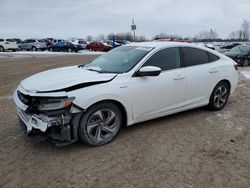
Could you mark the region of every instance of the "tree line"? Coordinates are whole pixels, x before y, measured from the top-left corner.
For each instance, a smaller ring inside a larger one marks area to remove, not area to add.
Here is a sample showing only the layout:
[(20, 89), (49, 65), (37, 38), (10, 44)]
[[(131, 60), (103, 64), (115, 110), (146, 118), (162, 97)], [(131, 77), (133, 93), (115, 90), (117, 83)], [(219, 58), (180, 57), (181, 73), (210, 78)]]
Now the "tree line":
[[(190, 39), (196, 42), (201, 42), (222, 41), (248, 41), (250, 38), (250, 25), (249, 21), (245, 20), (244, 20), (241, 25), (239, 29), (240, 30), (233, 31), (229, 34), (228, 38), (224, 39), (220, 38), (218, 33), (215, 29), (210, 29), (206, 31), (202, 31), (197, 34), (193, 37), (184, 37), (179, 35), (173, 34), (168, 34), (163, 32), (155, 35), (152, 39), (147, 39), (145, 36), (141, 35), (137, 35), (134, 39), (134, 37), (131, 32), (117, 33), (116, 34), (112, 33), (111, 33), (107, 35), (100, 34), (94, 39), (99, 40), (113, 40), (114, 36), (116, 40), (125, 40), (139, 42), (154, 40), (161, 39), (185, 39), (183, 40)], [(93, 37), (89, 35), (86, 39), (89, 41), (93, 41)]]

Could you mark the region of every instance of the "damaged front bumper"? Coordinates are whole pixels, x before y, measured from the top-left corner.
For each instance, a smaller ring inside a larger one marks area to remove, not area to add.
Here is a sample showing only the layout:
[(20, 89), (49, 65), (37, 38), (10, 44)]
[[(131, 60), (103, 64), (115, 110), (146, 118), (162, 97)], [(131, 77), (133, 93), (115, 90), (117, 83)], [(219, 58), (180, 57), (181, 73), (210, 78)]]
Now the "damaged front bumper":
[(59, 110), (58, 113), (53, 113), (53, 115), (47, 115), (46, 113), (38, 112), (35, 113), (29, 110), (29, 106), (28, 106), (21, 101), (18, 95), (16, 90), (13, 97), (16, 105), (19, 118), (20, 122), (20, 125), (24, 131), (26, 135), (42, 135), (48, 137), (51, 141), (57, 145), (65, 145), (70, 144), (78, 140), (78, 126), (81, 114), (82, 111), (72, 106), (72, 107), (63, 113)]

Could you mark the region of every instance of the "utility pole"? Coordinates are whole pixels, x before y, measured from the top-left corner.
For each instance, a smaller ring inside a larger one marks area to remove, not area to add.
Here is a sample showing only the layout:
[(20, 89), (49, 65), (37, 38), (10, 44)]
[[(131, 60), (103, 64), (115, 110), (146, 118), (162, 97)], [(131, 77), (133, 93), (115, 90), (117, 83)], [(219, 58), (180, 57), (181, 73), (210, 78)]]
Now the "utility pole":
[(135, 34), (136, 26), (134, 22), (134, 19), (132, 17), (132, 21), (131, 30), (133, 31), (134, 37), (134, 42), (135, 40)]

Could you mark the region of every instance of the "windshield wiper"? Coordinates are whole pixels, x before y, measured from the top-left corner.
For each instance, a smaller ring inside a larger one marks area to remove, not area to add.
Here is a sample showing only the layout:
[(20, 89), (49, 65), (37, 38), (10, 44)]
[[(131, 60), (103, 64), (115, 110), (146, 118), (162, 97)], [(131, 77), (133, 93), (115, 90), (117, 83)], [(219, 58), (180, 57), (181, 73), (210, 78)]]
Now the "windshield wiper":
[(99, 67), (91, 66), (87, 67), (89, 66), (85, 66), (84, 69), (86, 70), (93, 71), (97, 72), (102, 73), (102, 69)]

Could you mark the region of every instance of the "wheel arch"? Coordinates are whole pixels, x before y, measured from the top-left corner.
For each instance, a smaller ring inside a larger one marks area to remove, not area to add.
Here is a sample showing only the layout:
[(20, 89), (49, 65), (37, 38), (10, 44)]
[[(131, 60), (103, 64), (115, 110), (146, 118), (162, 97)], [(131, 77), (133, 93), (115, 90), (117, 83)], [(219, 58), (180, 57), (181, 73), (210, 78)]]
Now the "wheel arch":
[(231, 91), (231, 82), (227, 79), (222, 79), (224, 80), (220, 80), (216, 85), (217, 85), (221, 82), (225, 82), (229, 87), (229, 91)]
[(229, 85), (229, 90), (231, 93), (231, 82), (227, 79), (222, 79), (216, 83), (213, 88), (210, 88), (213, 90), (210, 91), (209, 98), (210, 98), (214, 90), (219, 83), (223, 82), (227, 83), (228, 87)]
[(123, 126), (128, 126), (129, 118), (129, 114), (127, 113), (129, 113), (126, 108), (126, 105), (120, 101), (116, 99), (111, 99), (111, 98), (109, 99), (102, 99), (94, 102), (88, 105), (87, 108), (84, 108), (85, 111), (91, 107), (97, 104), (105, 102), (110, 102), (116, 105), (120, 110), (122, 114), (123, 119), (122, 120)]

